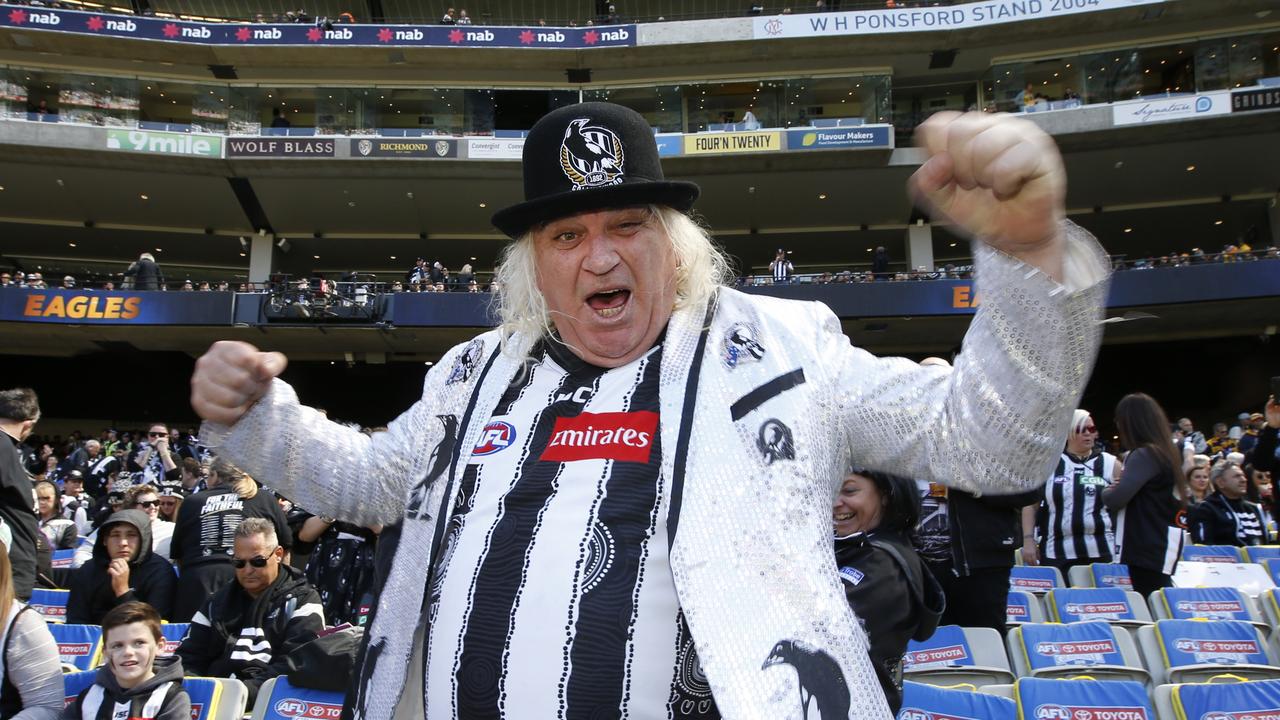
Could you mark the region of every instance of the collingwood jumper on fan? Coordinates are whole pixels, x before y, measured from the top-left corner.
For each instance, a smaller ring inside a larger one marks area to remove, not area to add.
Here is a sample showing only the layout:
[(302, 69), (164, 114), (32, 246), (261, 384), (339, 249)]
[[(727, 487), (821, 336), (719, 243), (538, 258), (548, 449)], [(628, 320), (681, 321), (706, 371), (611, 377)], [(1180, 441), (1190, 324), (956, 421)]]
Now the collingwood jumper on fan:
[[(390, 720), (394, 717), (811, 717), (889, 718), (889, 709), (867, 656), (867, 641), (844, 596), (833, 562), (830, 503), (848, 467), (881, 468), (978, 492), (1025, 490), (1046, 477), (1097, 352), (1107, 258), (1088, 234), (1064, 220), (1065, 173), (1053, 143), (1032, 124), (998, 115), (938, 113), (919, 129), (930, 158), (912, 179), (915, 192), (939, 214), (987, 242), (976, 249), (978, 288), (984, 298), (953, 369), (875, 357), (851, 345), (826, 306), (743, 294), (726, 287), (727, 263), (706, 232), (690, 218), (698, 186), (664, 178), (652, 130), (641, 115), (615, 104), (585, 103), (554, 110), (534, 125), (523, 148), (525, 201), (494, 214), (493, 223), (512, 238), (498, 271), (500, 327), (452, 350), (427, 375), (421, 401), (372, 438), (336, 424), (304, 405), (278, 376), (286, 359), (242, 343), (220, 342), (198, 361), (191, 394), (206, 444), (309, 509), (356, 523), (394, 525), (380, 540), (389, 560), (352, 697), (355, 720)], [(565, 433), (589, 433), (595, 442), (561, 447)], [(820, 682), (795, 650), (823, 662)], [(649, 433), (643, 448), (617, 440)]]

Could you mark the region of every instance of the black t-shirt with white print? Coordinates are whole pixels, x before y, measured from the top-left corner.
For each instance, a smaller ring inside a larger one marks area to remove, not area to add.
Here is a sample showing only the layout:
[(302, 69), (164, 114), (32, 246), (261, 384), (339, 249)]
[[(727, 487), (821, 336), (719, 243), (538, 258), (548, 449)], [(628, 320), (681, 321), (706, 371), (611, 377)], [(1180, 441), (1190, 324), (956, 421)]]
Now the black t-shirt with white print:
[(661, 345), (625, 366), (608, 370), (587, 364), (555, 341), (538, 348), (496, 407), (464, 473), (431, 592), (426, 676), (428, 717), (502, 718), (511, 717), (566, 718), (626, 717), (695, 720), (719, 717), (681, 614), (669, 563), (666, 526), (671, 482), (661, 471), (659, 384)]

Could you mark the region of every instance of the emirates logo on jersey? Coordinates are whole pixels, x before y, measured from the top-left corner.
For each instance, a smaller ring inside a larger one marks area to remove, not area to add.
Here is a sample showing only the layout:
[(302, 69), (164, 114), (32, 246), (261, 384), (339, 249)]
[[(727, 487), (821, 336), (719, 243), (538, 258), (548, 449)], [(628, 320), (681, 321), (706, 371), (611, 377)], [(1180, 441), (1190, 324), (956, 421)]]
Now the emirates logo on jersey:
[(650, 459), (659, 417), (657, 413), (648, 411), (605, 413), (583, 413), (575, 417), (558, 418), (552, 432), (551, 439), (540, 457), (541, 461), (566, 462), (593, 459), (609, 459), (614, 461), (647, 463)]

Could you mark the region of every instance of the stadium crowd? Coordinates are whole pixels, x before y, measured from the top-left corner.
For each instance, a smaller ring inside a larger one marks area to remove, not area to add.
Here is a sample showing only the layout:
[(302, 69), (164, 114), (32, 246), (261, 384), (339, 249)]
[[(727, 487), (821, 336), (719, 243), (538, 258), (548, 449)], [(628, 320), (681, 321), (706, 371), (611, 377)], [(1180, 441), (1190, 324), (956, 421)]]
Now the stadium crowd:
[[(265, 679), (291, 672), (290, 659), (329, 625), (361, 625), (374, 600), (376, 547), (381, 527), (360, 527), (297, 507), (203, 447), (195, 430), (156, 422), (147, 427), (50, 436), (32, 433), (40, 415), (38, 400), (30, 389), (0, 391), (0, 426), (9, 436), (19, 467), (3, 471), (2, 537), (14, 558), (35, 558), (36, 576), (12, 578), (4, 566), (0, 589), (23, 601), (36, 588), (69, 588), (66, 622), (99, 625), (108, 631), (141, 623), (138, 644), (153, 636), (151, 619), (191, 624), (173, 659), (153, 657), (156, 677), (170, 681), (188, 675), (238, 678), (254, 694)], [(851, 473), (833, 504), (834, 552), (842, 565), (892, 544), (897, 557), (913, 557), (915, 580), (887, 592), (884, 582), (845, 585), (851, 605), (858, 611), (901, 621), (868, 624), (873, 660), (893, 704), (900, 702), (892, 675), (908, 638), (927, 639), (939, 623), (1006, 630), (1006, 595), (1017, 552), (1026, 565), (1048, 564), (1064, 572), (1077, 564), (1123, 561), (1144, 594), (1169, 585), (1173, 567), (1159, 564), (1170, 542), (1246, 546), (1273, 542), (1268, 521), (1280, 520), (1271, 475), (1276, 465), (1280, 405), (1271, 397), (1262, 412), (1240, 412), (1233, 422), (1214, 421), (1208, 436), (1185, 417), (1170, 425), (1157, 402), (1144, 395), (1130, 395), (1115, 410), (1116, 433), (1109, 443), (1088, 411), (1078, 409), (1056, 470), (1041, 489), (1013, 496), (977, 496), (931, 483), (867, 472)], [(36, 491), (35, 538), (22, 537), (23, 480)], [(22, 634), (22, 644), (43, 636), (30, 615), (7, 631)], [(47, 671), (43, 679), (25, 674), (34, 704), (41, 684), (59, 680)], [(1185, 512), (1185, 527), (1168, 532), (1165, 514)], [(1128, 530), (1116, 528), (1115, 512), (1128, 507)], [(14, 673), (40, 671), (37, 662)], [(362, 428), (367, 435), (386, 428)]]

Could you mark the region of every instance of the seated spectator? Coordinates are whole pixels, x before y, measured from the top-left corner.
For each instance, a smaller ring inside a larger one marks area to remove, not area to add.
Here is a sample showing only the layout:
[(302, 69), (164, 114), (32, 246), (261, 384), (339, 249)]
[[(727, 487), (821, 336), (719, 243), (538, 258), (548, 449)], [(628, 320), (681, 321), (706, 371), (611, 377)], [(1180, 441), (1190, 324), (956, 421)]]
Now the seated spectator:
[(1207, 439), (1207, 454), (1212, 457), (1223, 458), (1235, 450), (1236, 441), (1230, 438), (1228, 429), (1226, 424), (1222, 422), (1214, 423), (1213, 429), (1214, 435)]
[(315, 543), (304, 569), (305, 577), (319, 592), (325, 616), (333, 625), (348, 622), (358, 624), (364, 602), (374, 583), (374, 557), (380, 526), (366, 528), (339, 521), (333, 518), (306, 514), (300, 528), (296, 531), (297, 544)]
[(94, 684), (80, 693), (64, 713), (67, 720), (107, 720), (118, 717), (153, 720), (190, 720), (192, 713), (190, 699), (182, 684), (183, 672), (181, 660), (175, 655), (160, 655), (163, 644), (160, 616), (154, 608), (142, 602), (129, 602), (113, 609), (102, 620), (103, 663), (98, 669)]
[(1212, 487), (1210, 481), (1210, 458), (1205, 455), (1194, 455), (1187, 469), (1185, 469), (1191, 494), (1188, 500), (1188, 505), (1196, 505), (1206, 500), (1212, 493)]
[(458, 12), (457, 25), (471, 25), (472, 21), (465, 8), (460, 8)]
[(182, 503), (185, 496), (184, 490), (180, 487), (164, 487), (159, 490), (159, 519), (171, 523), (175, 523)]
[(116, 443), (107, 451), (98, 440), (89, 440), (85, 446), (87, 457), (85, 484), (87, 492), (95, 498), (100, 498), (107, 492), (114, 475), (123, 469), (123, 463), (127, 455), (127, 449), (123, 443)]
[(0, 713), (15, 720), (57, 720), (62, 714), (64, 686), (57, 644), (40, 615), (15, 597), (11, 566), (6, 545), (0, 545), (0, 613), (5, 619), (0, 628)]
[(1259, 435), (1265, 424), (1265, 418), (1262, 413), (1255, 412), (1250, 415), (1246, 425), (1237, 444), (1237, 450), (1247, 455), (1251, 453), (1256, 446)]
[(164, 558), (170, 558), (170, 546), (175, 527), (173, 522), (164, 520), (159, 517), (160, 507), (159, 492), (156, 487), (144, 484), (131, 487), (126, 493), (125, 507), (143, 512), (150, 518), (151, 526), (153, 552)]
[(93, 509), (94, 502), (92, 497), (84, 492), (84, 472), (80, 469), (72, 469), (64, 481), (64, 485), (61, 501), (63, 516), (75, 523), (78, 535), (87, 535), (91, 530), (89, 511)]
[(298, 571), (283, 562), (285, 550), (280, 544), (272, 521), (262, 518), (247, 518), (236, 528), (232, 563), (235, 568), (235, 582), (216, 592), (193, 618), (189, 633), (177, 650), (187, 673), (193, 675), (237, 678), (248, 687), (251, 704), (261, 684), (268, 679), (288, 673), (289, 655), (298, 647), (314, 639), (325, 623), (319, 595)]
[(143, 601), (153, 606), (165, 618), (171, 609), (176, 579), (173, 567), (162, 557), (151, 551), (151, 523), (146, 515), (136, 510), (121, 510), (110, 517), (100, 530), (93, 546), (93, 558), (76, 570), (71, 579), (66, 618), (67, 623), (99, 624), (111, 609), (132, 601)]
[(453, 25), (457, 24), (457, 21), (454, 8), (448, 8), (440, 21), (441, 24), (446, 25)]
[(287, 128), (291, 127), (291, 123), (287, 118), (283, 116), (279, 107), (272, 107), (272, 119), (270, 125), (271, 128)]
[(1256, 467), (1251, 464), (1243, 464), (1243, 470), (1248, 480), (1246, 496), (1250, 501), (1260, 506), (1264, 512), (1264, 516), (1271, 516), (1274, 508), (1274, 493), (1271, 473)]
[(45, 536), (53, 550), (72, 549), (78, 545), (78, 535), (75, 523), (65, 518), (60, 511), (60, 495), (56, 485), (48, 480), (37, 482), (35, 488), (39, 528)]
[(176, 454), (170, 444), (170, 431), (165, 423), (153, 423), (148, 430), (146, 442), (140, 444), (127, 463), (127, 469), (140, 475), (139, 482), (156, 485), (168, 482), (177, 483), (181, 477), (177, 464), (180, 459)]
[(1200, 544), (1217, 545), (1248, 546), (1269, 544), (1270, 537), (1261, 507), (1246, 498), (1247, 478), (1239, 465), (1226, 461), (1218, 461), (1212, 468), (1210, 476), (1216, 490), (1209, 498), (1192, 509), (1189, 519), (1193, 541)]
[(206, 490), (204, 478), (205, 473), (204, 468), (200, 461), (194, 458), (184, 458), (182, 462), (181, 471), (181, 488), (187, 495)]
[(833, 504), (836, 561), (848, 602), (867, 633), (872, 665), (892, 710), (897, 713), (902, 703), (901, 662), (909, 640), (924, 640), (932, 636), (945, 607), (945, 598), (941, 587), (916, 553), (911, 538), (920, 519), (920, 501), (914, 481), (877, 472), (856, 471), (847, 476)]

